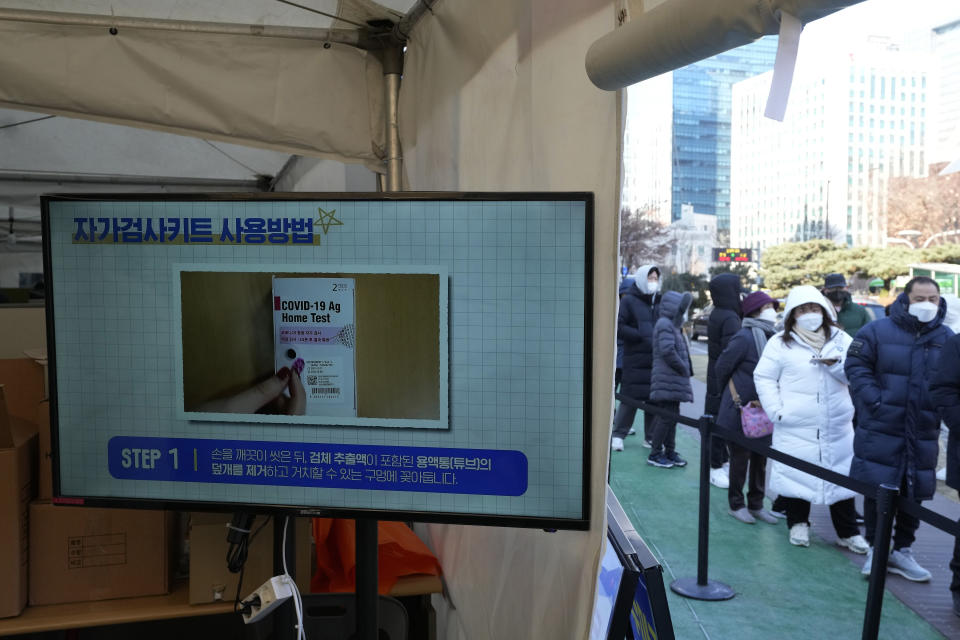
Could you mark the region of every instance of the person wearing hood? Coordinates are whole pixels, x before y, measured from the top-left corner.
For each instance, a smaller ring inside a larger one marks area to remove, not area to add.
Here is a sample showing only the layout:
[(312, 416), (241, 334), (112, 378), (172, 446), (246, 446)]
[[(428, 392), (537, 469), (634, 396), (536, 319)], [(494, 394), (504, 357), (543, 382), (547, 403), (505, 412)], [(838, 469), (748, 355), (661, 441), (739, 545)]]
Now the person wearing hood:
[[(853, 456), (853, 408), (843, 362), (852, 339), (837, 324), (833, 305), (813, 286), (805, 285), (792, 288), (787, 298), (784, 311), (784, 329), (769, 340), (754, 371), (754, 380), (760, 403), (774, 424), (773, 449), (847, 476)], [(790, 544), (809, 547), (809, 516), (811, 504), (829, 504), (831, 518), (838, 537), (837, 544), (860, 554), (867, 553), (868, 545), (858, 530), (853, 492), (774, 460), (771, 464), (770, 487), (785, 503)]]
[[(654, 265), (644, 265), (637, 270), (633, 277), (634, 281), (621, 298), (618, 316), (618, 338), (624, 341), (620, 394), (637, 400), (646, 401), (649, 397), (653, 355), (653, 327), (659, 313), (660, 297), (660, 269)], [(611, 446), (612, 451), (621, 451), (625, 448), (623, 440), (630, 431), (638, 409), (621, 401), (615, 415)], [(645, 444), (652, 439), (653, 415), (643, 411)]]
[[(760, 405), (753, 378), (754, 370), (768, 341), (776, 332), (777, 311), (780, 304), (764, 292), (759, 291), (750, 294), (740, 303), (744, 319), (740, 331), (733, 336), (717, 361), (715, 371), (723, 392), (720, 409), (716, 421), (717, 428), (741, 432), (740, 406)], [(775, 516), (763, 509), (767, 458), (761, 454), (750, 451), (730, 440), (728, 444), (730, 456), (728, 498), (730, 515), (743, 523), (752, 524), (759, 519), (772, 525), (778, 522)], [(759, 445), (770, 446), (772, 437), (768, 436), (755, 440)], [(743, 488), (749, 471), (749, 487), (745, 503)]]
[[(941, 299), (946, 301), (947, 309), (943, 323), (951, 329), (956, 334), (960, 334), (960, 298), (954, 294), (941, 294)], [(950, 445), (949, 438), (949, 428), (944, 419), (941, 425), (941, 431), (939, 445), (948, 451)], [(943, 467), (937, 471), (936, 478), (940, 481), (947, 481), (947, 468)], [(960, 556), (957, 557), (958, 563), (960, 563)], [(946, 362), (953, 361), (948, 358)], [(957, 569), (960, 570), (960, 564)], [(960, 489), (960, 485), (956, 488)]]
[[(741, 285), (739, 276), (732, 273), (724, 273), (716, 276), (708, 283), (714, 308), (710, 314), (708, 325), (708, 349), (707, 386), (704, 413), (710, 415), (717, 416), (720, 409), (723, 389), (719, 384), (715, 369), (717, 360), (731, 339), (741, 329), (741, 316), (740, 303)], [(724, 465), (729, 459), (727, 441), (715, 434), (711, 439), (710, 462), (710, 482), (716, 486), (725, 489), (729, 487), (728, 472)]]
[[(664, 410), (678, 414), (681, 402), (693, 402), (693, 394), (691, 382), (692, 366), (688, 345), (681, 329), (687, 318), (687, 312), (692, 301), (692, 295), (688, 292), (682, 293), (669, 291), (664, 293), (660, 308), (660, 316), (655, 324), (653, 334), (653, 362), (650, 391), (650, 400)], [(665, 468), (686, 466), (687, 462), (675, 450), (676, 421), (658, 414), (654, 418), (651, 449), (647, 462), (653, 466)]]
[[(936, 488), (935, 472), (938, 455), (939, 417), (928, 387), (935, 375), (944, 345), (953, 332), (943, 324), (947, 305), (940, 297), (938, 284), (930, 278), (921, 276), (912, 279), (890, 307), (890, 316), (870, 323), (858, 332), (849, 349), (845, 366), (858, 414), (858, 418), (850, 476), (875, 486), (889, 484), (900, 488), (901, 495), (918, 503), (933, 496)], [(913, 558), (911, 548), (919, 522), (917, 518), (901, 510), (896, 515), (892, 549), (887, 570), (917, 582), (928, 582), (932, 575)], [(876, 504), (874, 496), (864, 496), (865, 535), (872, 547), (861, 572), (868, 577), (872, 565), (874, 532), (876, 521)]]
[(834, 305), (838, 323), (852, 338), (865, 325), (871, 321), (870, 313), (863, 307), (853, 302), (844, 276), (840, 273), (830, 273), (825, 278), (822, 294)]
[[(624, 344), (623, 338), (618, 331), (617, 344), (615, 376), (615, 393), (619, 393), (622, 375), (622, 368)], [(633, 286), (634, 282), (633, 277), (626, 277), (620, 282), (618, 292), (621, 302), (623, 297)], [(633, 428), (627, 433), (634, 433)]]

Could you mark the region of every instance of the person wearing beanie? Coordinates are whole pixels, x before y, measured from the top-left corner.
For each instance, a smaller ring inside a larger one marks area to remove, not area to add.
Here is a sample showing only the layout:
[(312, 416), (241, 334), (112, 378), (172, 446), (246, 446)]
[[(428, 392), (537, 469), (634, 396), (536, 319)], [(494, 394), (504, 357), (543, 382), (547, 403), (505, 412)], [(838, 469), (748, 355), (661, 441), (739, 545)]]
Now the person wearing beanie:
[[(935, 491), (940, 419), (928, 388), (929, 382), (936, 377), (944, 345), (953, 333), (943, 322), (948, 306), (940, 297), (938, 283), (929, 277), (919, 276), (909, 280), (904, 290), (891, 305), (890, 316), (870, 323), (857, 333), (848, 351), (845, 366), (858, 416), (854, 455), (850, 470), (850, 477), (875, 486), (885, 483), (900, 488), (902, 497), (918, 502), (932, 498)], [(896, 514), (892, 549), (887, 569), (917, 583), (929, 581), (932, 574), (914, 559), (911, 549), (920, 520), (900, 509)], [(876, 510), (875, 497), (864, 496), (865, 535), (871, 547), (861, 573), (868, 577), (872, 566)]]
[(871, 320), (869, 312), (863, 307), (853, 302), (844, 275), (840, 273), (831, 273), (826, 276), (822, 292), (825, 297), (833, 304), (837, 315), (837, 323), (853, 338), (859, 330)]
[[(731, 339), (717, 360), (715, 370), (718, 383), (724, 391), (716, 423), (720, 430), (741, 431), (740, 407), (748, 405), (759, 406), (759, 400), (753, 379), (754, 370), (767, 342), (776, 332), (775, 326), (779, 303), (764, 292), (759, 291), (750, 294), (741, 303), (741, 310), (744, 318), (741, 329)], [(777, 518), (763, 507), (767, 458), (761, 454), (753, 452), (729, 440), (728, 444), (730, 455), (728, 499), (730, 515), (744, 523), (753, 525), (758, 519), (770, 524), (777, 524)], [(760, 446), (771, 446), (771, 435), (755, 440)], [(749, 472), (749, 485), (746, 502), (744, 501), (743, 488)], [(733, 399), (735, 389), (739, 404)]]
[[(784, 329), (769, 340), (754, 371), (754, 381), (760, 402), (774, 425), (773, 448), (800, 459), (844, 475), (848, 474), (854, 453), (853, 409), (844, 367), (851, 338), (837, 326), (834, 307), (815, 287), (806, 285), (793, 288), (787, 298), (784, 311)], [(770, 488), (785, 501), (790, 544), (803, 547), (810, 546), (809, 519), (811, 504), (829, 504), (831, 518), (838, 537), (837, 543), (860, 555), (868, 552), (868, 546), (857, 526), (853, 491), (829, 482), (774, 460), (771, 464)]]
[[(653, 335), (653, 363), (649, 399), (659, 407), (678, 415), (681, 402), (693, 402), (693, 393), (690, 378), (692, 374), (692, 363), (687, 343), (681, 329), (687, 318), (687, 312), (692, 301), (692, 295), (688, 292), (681, 293), (669, 291), (664, 294), (660, 309), (660, 317), (655, 323)], [(675, 451), (676, 420), (658, 414), (654, 418), (654, 426), (652, 431), (651, 450), (647, 463), (658, 468), (683, 467), (688, 463)]]
[[(618, 338), (624, 341), (620, 394), (636, 400), (648, 401), (653, 357), (653, 326), (659, 314), (660, 296), (660, 269), (655, 265), (644, 265), (639, 268), (633, 277), (634, 281), (621, 298), (618, 316)], [(624, 439), (630, 431), (638, 408), (621, 401), (615, 414), (611, 445), (612, 451), (623, 451)], [(653, 416), (643, 411), (645, 445), (650, 442)]]

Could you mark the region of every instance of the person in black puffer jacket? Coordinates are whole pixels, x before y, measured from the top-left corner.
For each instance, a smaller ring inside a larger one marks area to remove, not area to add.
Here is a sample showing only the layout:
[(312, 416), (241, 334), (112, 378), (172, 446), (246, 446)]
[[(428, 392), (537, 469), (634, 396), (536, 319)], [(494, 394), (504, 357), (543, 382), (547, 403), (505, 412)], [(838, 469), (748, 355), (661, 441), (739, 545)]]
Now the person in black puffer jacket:
[[(752, 375), (768, 339), (776, 333), (775, 325), (779, 303), (763, 292), (757, 291), (743, 299), (741, 307), (744, 317), (742, 328), (729, 342), (717, 361), (715, 371), (722, 393), (722, 400), (716, 423), (720, 430), (742, 431), (740, 407), (760, 402)], [(763, 508), (765, 489), (767, 457), (729, 441), (730, 464), (728, 496), (729, 514), (741, 522), (752, 524), (758, 519), (771, 524), (779, 522), (774, 516)], [(755, 440), (759, 445), (770, 446), (772, 438), (768, 436)], [(749, 470), (749, 487), (745, 503), (743, 488)], [(739, 404), (734, 401), (731, 384), (737, 393)]]
[[(955, 335), (945, 343), (941, 357), (942, 363), (951, 363), (953, 366), (941, 366), (931, 386), (931, 397), (949, 431), (946, 460), (946, 485), (960, 492), (960, 365), (960, 335)], [(950, 588), (952, 595), (954, 613), (960, 617), (960, 537), (954, 540), (953, 558), (950, 563), (952, 578)]]
[[(688, 346), (681, 328), (686, 319), (686, 313), (692, 301), (692, 295), (686, 292), (682, 294), (670, 290), (664, 294), (660, 309), (660, 317), (654, 326), (653, 339), (653, 364), (650, 389), (650, 400), (663, 409), (678, 414), (681, 402), (693, 402), (693, 395), (691, 383), (692, 367)], [(661, 415), (655, 415), (652, 437), (652, 449), (647, 462), (653, 466), (664, 468), (685, 466), (687, 462), (675, 451), (676, 420), (672, 420)]]
[[(719, 384), (715, 369), (717, 360), (731, 339), (741, 329), (741, 318), (740, 303), (741, 285), (739, 276), (731, 272), (715, 276), (710, 282), (709, 287), (714, 308), (710, 314), (708, 325), (708, 350), (707, 385), (704, 414), (718, 416), (723, 390)], [(710, 463), (711, 468), (710, 482), (721, 488), (728, 488), (729, 484), (728, 473), (723, 466), (729, 459), (726, 440), (714, 434), (711, 440)]]
[[(900, 488), (903, 496), (918, 502), (931, 498), (935, 491), (940, 421), (928, 387), (936, 375), (943, 345), (954, 333), (943, 324), (947, 304), (939, 296), (939, 287), (934, 280), (920, 276), (912, 279), (891, 306), (890, 316), (867, 324), (859, 331), (848, 349), (845, 368), (858, 417), (850, 476), (873, 485), (889, 484)], [(888, 569), (918, 583), (928, 581), (932, 574), (917, 563), (910, 550), (920, 521), (901, 509), (896, 515), (893, 547)], [(872, 546), (862, 572), (867, 576), (872, 565), (872, 548), (876, 519), (876, 505), (874, 497), (864, 496), (865, 537)]]
[[(653, 345), (652, 341), (653, 327), (659, 312), (660, 297), (659, 292), (660, 270), (654, 265), (644, 265), (633, 275), (634, 283), (622, 297), (618, 317), (618, 337), (623, 339), (624, 345), (620, 392), (624, 396), (645, 402), (649, 395)], [(615, 415), (611, 446), (613, 451), (622, 451), (624, 447), (623, 440), (630, 430), (637, 412), (637, 408), (621, 402)], [(652, 415), (644, 411), (644, 438), (646, 444), (651, 440)]]

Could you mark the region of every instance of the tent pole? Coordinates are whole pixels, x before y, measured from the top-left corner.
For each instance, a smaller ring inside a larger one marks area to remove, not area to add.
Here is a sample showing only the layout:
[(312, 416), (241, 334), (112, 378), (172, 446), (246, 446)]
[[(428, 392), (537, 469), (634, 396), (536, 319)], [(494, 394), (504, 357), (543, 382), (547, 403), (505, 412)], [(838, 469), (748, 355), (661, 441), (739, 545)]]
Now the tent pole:
[(402, 190), (402, 153), (400, 145), (398, 116), (399, 102), (399, 93), (403, 63), (403, 49), (399, 46), (384, 49), (382, 57), (383, 65), (386, 114), (386, 141), (387, 169), (386, 192), (397, 192)]

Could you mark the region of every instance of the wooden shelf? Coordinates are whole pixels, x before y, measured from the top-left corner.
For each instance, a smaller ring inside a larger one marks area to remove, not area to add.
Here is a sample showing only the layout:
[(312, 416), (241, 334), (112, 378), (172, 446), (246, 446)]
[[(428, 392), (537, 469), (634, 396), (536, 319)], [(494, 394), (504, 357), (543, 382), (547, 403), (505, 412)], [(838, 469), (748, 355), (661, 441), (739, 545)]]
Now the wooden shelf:
[[(157, 620), (228, 613), (233, 611), (233, 602), (190, 605), (188, 582), (181, 581), (174, 583), (171, 593), (167, 595), (27, 607), (19, 617), (0, 619), (0, 636), (12, 635)], [(401, 578), (390, 592), (392, 596), (424, 595), (441, 592), (442, 586), (439, 577), (428, 575), (417, 575)]]

